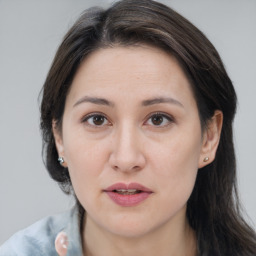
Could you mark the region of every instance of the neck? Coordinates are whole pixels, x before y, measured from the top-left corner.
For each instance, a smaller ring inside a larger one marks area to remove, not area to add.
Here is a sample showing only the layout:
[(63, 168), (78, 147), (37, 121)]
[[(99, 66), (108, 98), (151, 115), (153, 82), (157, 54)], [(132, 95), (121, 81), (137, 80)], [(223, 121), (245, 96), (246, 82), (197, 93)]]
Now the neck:
[(162, 227), (158, 227), (157, 229), (137, 237), (125, 237), (108, 232), (100, 227), (89, 217), (85, 215), (85, 222), (83, 235), (84, 255), (89, 256), (103, 256), (107, 255), (116, 256), (128, 256), (132, 255), (137, 256), (143, 255), (152, 256), (158, 255), (159, 256), (196, 256), (196, 237), (194, 232), (191, 228), (186, 220), (183, 223), (175, 221), (169, 223), (165, 223)]

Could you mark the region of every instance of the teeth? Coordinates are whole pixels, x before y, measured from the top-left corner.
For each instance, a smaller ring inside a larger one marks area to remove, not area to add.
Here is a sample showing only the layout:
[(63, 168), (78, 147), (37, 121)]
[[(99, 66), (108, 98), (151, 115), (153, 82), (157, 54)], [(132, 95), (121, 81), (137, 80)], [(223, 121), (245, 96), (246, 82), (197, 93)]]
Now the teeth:
[(132, 189), (118, 189), (114, 191), (118, 192), (117, 193), (126, 195), (130, 195), (135, 194), (140, 192), (140, 190)]
[(128, 192), (133, 193), (137, 191), (136, 189), (118, 189), (115, 191), (120, 192)]

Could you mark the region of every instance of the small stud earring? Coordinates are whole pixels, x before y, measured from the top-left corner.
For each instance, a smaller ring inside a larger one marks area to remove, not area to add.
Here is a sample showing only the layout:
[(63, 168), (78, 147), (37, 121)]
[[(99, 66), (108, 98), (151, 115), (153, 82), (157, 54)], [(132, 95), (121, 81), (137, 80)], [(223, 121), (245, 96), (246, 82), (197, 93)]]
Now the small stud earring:
[(205, 157), (203, 161), (206, 162), (209, 160), (209, 157)]
[(64, 158), (63, 157), (59, 157), (58, 160), (61, 166), (62, 164), (63, 166), (64, 160)]

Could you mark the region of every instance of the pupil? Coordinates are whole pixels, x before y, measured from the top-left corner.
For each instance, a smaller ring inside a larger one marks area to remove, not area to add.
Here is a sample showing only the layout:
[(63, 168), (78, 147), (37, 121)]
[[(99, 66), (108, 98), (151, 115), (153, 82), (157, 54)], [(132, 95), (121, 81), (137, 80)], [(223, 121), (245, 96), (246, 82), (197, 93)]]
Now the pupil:
[(159, 115), (156, 115), (152, 117), (152, 123), (155, 125), (160, 125), (163, 121), (163, 117)]
[(94, 116), (93, 119), (94, 124), (97, 125), (102, 125), (104, 122), (104, 117), (102, 116)]

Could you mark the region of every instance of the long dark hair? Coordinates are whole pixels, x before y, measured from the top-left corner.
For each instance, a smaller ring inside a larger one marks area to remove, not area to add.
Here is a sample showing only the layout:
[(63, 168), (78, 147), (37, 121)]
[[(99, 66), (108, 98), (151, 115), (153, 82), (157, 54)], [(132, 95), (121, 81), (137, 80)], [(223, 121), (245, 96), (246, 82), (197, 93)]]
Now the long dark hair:
[[(199, 170), (195, 186), (187, 205), (187, 217), (191, 226), (196, 231), (199, 255), (222, 255), (243, 256), (256, 255), (256, 237), (254, 231), (249, 227), (241, 216), (236, 183), (236, 168), (233, 142), (232, 125), (236, 109), (236, 95), (232, 83), (225, 70), (222, 62), (216, 50), (203, 33), (178, 13), (164, 5), (150, 0), (126, 0), (115, 3), (110, 9), (93, 8), (86, 10), (67, 33), (57, 52), (51, 68), (44, 84), (41, 108), (41, 128), (44, 142), (45, 164), (52, 178), (60, 184), (64, 192), (69, 193), (73, 190), (69, 175), (68, 170), (60, 166), (57, 160), (58, 156), (54, 141), (52, 130), (52, 120), (56, 120), (60, 130), (66, 97), (68, 93), (74, 76), (79, 66), (88, 54), (100, 48), (146, 44), (162, 49), (176, 58), (190, 81), (198, 107), (202, 129), (206, 127), (207, 121), (212, 117), (215, 110), (222, 110), (224, 118), (223, 127), (219, 145), (214, 162)], [(78, 200), (77, 202), (80, 208), (84, 211)]]

